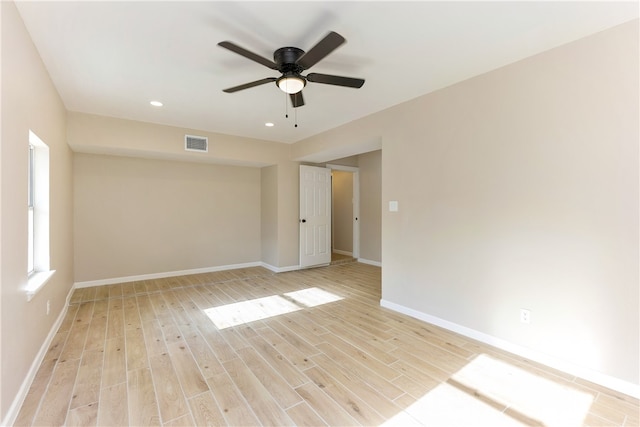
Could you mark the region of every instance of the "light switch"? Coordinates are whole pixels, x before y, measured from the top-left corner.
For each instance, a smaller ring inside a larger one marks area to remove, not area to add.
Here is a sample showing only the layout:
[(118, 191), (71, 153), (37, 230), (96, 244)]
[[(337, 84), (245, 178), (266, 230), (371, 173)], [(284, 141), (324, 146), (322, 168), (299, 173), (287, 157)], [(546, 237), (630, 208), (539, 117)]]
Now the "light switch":
[(389, 211), (392, 212), (397, 212), (398, 210), (398, 201), (389, 201)]

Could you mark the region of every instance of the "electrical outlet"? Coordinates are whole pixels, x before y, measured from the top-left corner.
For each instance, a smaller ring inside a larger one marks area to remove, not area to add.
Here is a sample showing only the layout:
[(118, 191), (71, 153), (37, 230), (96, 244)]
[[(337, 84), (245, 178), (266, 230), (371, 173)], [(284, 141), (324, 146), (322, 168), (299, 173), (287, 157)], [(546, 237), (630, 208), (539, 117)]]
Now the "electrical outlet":
[(531, 320), (531, 314), (530, 310), (526, 309), (520, 309), (520, 319), (521, 323), (529, 324)]
[(46, 307), (46, 314), (49, 315), (50, 313), (50, 300), (47, 300)]

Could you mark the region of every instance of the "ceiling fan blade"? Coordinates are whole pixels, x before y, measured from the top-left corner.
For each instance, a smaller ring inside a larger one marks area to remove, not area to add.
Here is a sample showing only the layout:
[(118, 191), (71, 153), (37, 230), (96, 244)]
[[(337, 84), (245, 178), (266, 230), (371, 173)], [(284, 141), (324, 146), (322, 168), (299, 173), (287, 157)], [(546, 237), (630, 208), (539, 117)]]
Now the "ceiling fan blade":
[(326, 84), (341, 86), (345, 87), (358, 88), (362, 87), (365, 81), (364, 79), (354, 78), (339, 76), (315, 73), (311, 73), (306, 76), (306, 79), (310, 82)]
[(290, 97), (292, 105), (295, 108), (305, 105), (302, 93), (302, 91), (299, 92), (294, 94), (290, 94)]
[(329, 54), (346, 41), (342, 36), (337, 33), (332, 31), (313, 47), (298, 59), (297, 64), (306, 69), (310, 68)]
[(237, 86), (223, 90), (223, 92), (227, 93), (231, 93), (246, 89), (264, 84), (276, 81), (277, 79), (274, 77), (268, 77), (270, 78), (266, 78)]
[(218, 45), (231, 51), (238, 54), (272, 69), (277, 69), (277, 65), (272, 61), (259, 55), (249, 51), (231, 42), (227, 41), (219, 42)]

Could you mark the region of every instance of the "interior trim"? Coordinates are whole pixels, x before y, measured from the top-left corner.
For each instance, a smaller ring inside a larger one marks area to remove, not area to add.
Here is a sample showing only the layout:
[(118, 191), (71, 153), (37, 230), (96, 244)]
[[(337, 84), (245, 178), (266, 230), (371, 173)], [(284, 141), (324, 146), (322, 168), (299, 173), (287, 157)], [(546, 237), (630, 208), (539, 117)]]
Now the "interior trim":
[(129, 276), (119, 277), (89, 281), (74, 282), (74, 289), (123, 283), (134, 281), (145, 280), (158, 279), (170, 277), (213, 272), (250, 267), (263, 266), (263, 263), (259, 262), (249, 262), (251, 263), (246, 263), (209, 267), (175, 271)]

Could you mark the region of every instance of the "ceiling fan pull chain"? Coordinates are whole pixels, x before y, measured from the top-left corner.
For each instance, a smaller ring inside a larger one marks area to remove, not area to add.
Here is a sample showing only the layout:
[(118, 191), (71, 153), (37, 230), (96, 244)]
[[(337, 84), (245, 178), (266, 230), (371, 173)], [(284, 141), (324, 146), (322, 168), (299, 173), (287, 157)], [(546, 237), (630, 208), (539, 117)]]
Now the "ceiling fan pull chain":
[(296, 128), (298, 127), (297, 120), (297, 109), (294, 109), (294, 119), (295, 123), (294, 127)]
[(285, 98), (284, 96), (285, 102), (285, 118), (288, 118), (288, 99), (287, 99), (288, 97), (286, 93), (285, 94)]

